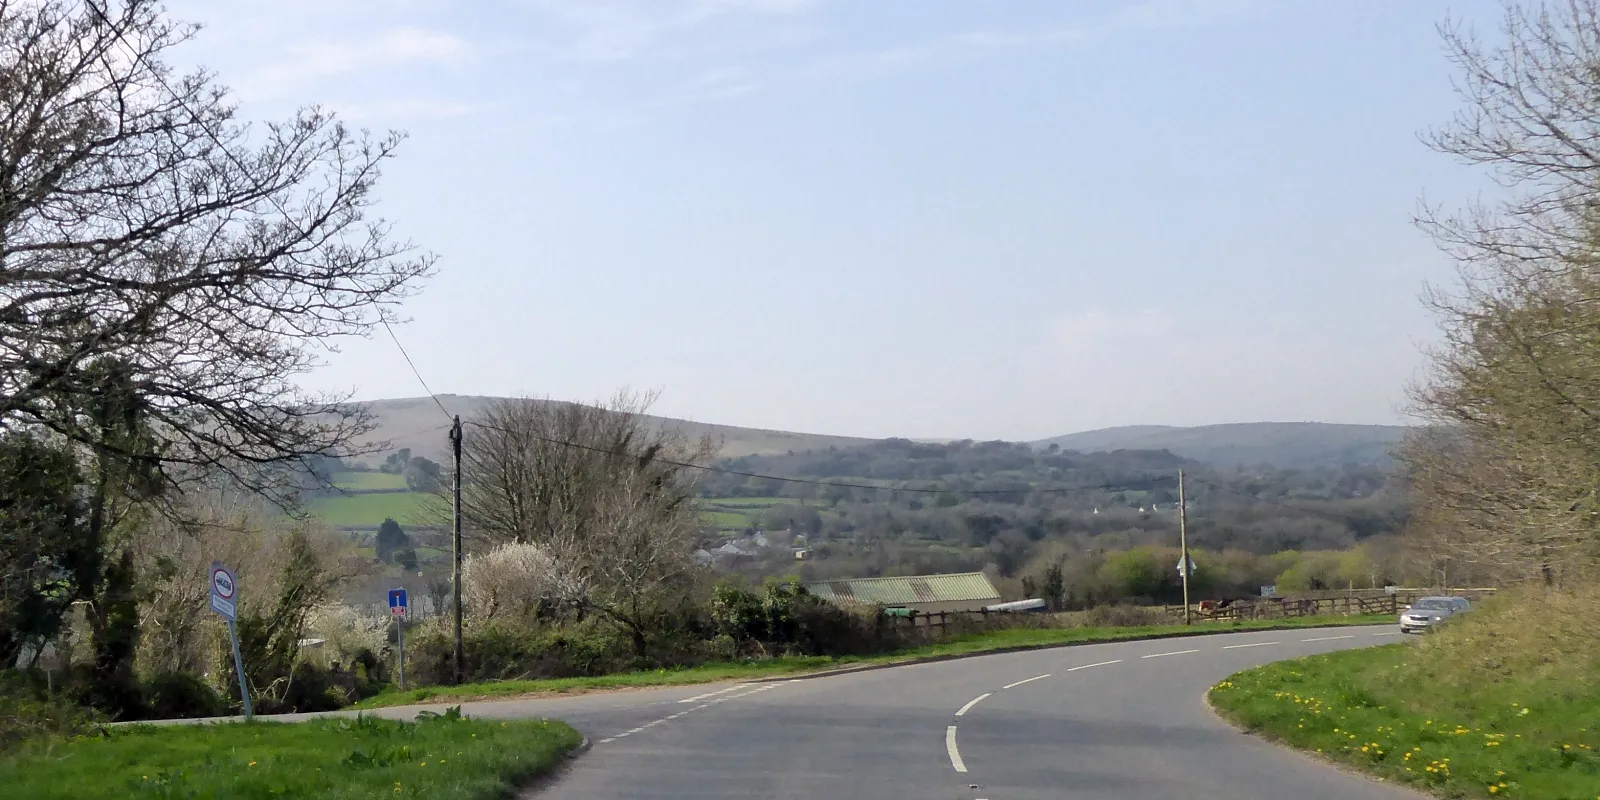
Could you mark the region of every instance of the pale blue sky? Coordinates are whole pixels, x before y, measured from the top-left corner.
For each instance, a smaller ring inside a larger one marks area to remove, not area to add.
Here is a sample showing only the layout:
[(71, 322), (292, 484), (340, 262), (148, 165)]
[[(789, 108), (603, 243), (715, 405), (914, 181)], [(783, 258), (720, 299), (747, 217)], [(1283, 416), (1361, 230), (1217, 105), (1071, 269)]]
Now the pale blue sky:
[[(174, 14), (209, 26), (183, 56), (213, 68), (243, 97), (246, 116), (273, 117), (298, 104), (322, 102), (363, 126), (406, 129), (411, 136), (380, 187), (381, 207), (401, 233), (440, 255), (439, 275), (407, 307), (398, 333), (437, 392), (595, 399), (623, 385), (664, 390), (656, 412), (710, 422), (854, 435), (1034, 438), (1117, 424), (1199, 424), (1256, 420), (1396, 422), (1434, 326), (1416, 299), (1425, 280), (1448, 280), (1449, 267), (1410, 222), (1420, 194), (1455, 204), (1479, 189), (1477, 177), (1419, 144), (1418, 131), (1446, 120), (1457, 104), (1434, 25), (1448, 10), (1493, 28), (1497, 3), (1375, 0), (1026, 1), (864, 0), (174, 0)], [(422, 393), (392, 343), (383, 335), (350, 343), (305, 385), (382, 399)]]

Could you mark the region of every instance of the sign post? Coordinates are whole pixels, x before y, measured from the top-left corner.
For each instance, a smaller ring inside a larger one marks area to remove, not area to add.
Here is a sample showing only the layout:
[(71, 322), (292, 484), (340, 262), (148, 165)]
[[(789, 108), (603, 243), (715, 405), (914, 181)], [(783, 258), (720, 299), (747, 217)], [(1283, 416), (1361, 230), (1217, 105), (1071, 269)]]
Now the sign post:
[(408, 594), (406, 588), (390, 589), (388, 593), (389, 605), (397, 626), (398, 668), (399, 683), (402, 691), (406, 689), (405, 670), (404, 621), (408, 612)]
[(220, 562), (214, 561), (210, 571), (210, 606), (212, 610), (225, 618), (228, 624), (236, 670), (238, 676), (244, 713), (247, 720), (253, 719), (253, 707), (249, 692), (248, 683), (243, 666), (236, 620), (237, 614), (237, 579), (235, 574)]

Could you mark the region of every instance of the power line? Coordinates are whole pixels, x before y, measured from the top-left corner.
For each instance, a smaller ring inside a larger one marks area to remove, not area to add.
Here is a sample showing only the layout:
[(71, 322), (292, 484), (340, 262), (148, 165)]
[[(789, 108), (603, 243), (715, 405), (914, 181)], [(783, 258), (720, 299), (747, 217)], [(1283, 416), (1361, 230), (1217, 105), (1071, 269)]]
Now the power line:
[[(749, 472), (710, 465), (657, 458), (655, 462), (678, 467), (747, 478), (828, 487), (925, 494), (1006, 495), (1047, 494), (1099, 490), (1124, 490), (1146, 488), (1160, 488), (1157, 484), (1176, 480), (1172, 477), (1149, 478), (1142, 482), (1128, 482), (1053, 488), (983, 489), (900, 487), (838, 481), (829, 481)], [(467, 420), (464, 424), (508, 434), (524, 436), (546, 443), (614, 456), (637, 457), (637, 454), (620, 451), (529, 433), (524, 431), (514, 432), (495, 425)]]
[(404, 346), (400, 341), (387, 320), (380, 317), (380, 321), (397, 347), (416, 378), (432, 400), (447, 418), (454, 419), (453, 415), (446, 409), (423, 377)]

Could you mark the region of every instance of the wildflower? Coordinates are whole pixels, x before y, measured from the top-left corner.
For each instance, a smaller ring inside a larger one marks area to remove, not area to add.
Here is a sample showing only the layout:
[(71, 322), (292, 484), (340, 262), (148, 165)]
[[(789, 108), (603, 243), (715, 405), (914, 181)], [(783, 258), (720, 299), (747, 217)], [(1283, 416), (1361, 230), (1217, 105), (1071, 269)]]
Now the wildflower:
[(257, 761), (251, 760), (248, 765), (249, 767), (253, 767), (257, 765)]

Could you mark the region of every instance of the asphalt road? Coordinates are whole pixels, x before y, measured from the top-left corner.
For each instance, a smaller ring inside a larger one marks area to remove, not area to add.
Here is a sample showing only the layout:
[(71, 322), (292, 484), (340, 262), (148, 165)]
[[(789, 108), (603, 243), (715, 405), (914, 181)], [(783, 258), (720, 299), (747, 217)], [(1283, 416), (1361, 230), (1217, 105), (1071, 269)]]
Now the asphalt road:
[[(1364, 627), (1258, 632), (1070, 647), (979, 657), (803, 680), (681, 687), (558, 698), (464, 704), (464, 713), (484, 718), (545, 717), (564, 719), (585, 733), (594, 746), (556, 778), (531, 793), (542, 800), (700, 800), (704, 798), (868, 798), (976, 800), (1098, 799), (1151, 800), (1391, 800), (1421, 796), (1350, 773), (1238, 732), (1205, 707), (1204, 692), (1229, 674), (1263, 662), (1398, 640), (1398, 629)], [(384, 716), (409, 719), (424, 706), (383, 709)]]

